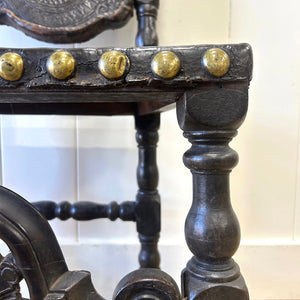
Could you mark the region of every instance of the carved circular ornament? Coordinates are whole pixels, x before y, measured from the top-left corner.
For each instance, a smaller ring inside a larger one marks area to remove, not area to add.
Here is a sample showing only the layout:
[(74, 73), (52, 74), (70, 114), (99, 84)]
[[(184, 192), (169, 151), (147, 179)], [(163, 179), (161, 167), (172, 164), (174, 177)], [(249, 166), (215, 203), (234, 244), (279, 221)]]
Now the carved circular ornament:
[(9, 4), (16, 14), (30, 22), (52, 28), (57, 27), (72, 27), (91, 21), (92, 18), (97, 18), (99, 15), (112, 13), (120, 7), (122, 0), (114, 0), (110, 1), (100, 0), (26, 0), (24, 1), (10, 0)]
[(0, 3), (0, 22), (16, 27), (29, 35), (42, 40), (59, 43), (64, 42), (78, 42), (87, 40), (104, 30), (121, 27), (129, 20), (133, 13), (133, 0), (26, 0), (22, 1), (18, 0), (2, 0)]
[(76, 1), (72, 0), (25, 0), (26, 3), (33, 6), (40, 6), (42, 8), (52, 7), (55, 8), (55, 6), (60, 5), (64, 5), (69, 4)]
[(50, 6), (54, 7), (58, 5), (63, 5), (74, 2), (74, 0), (25, 0), (25, 2), (33, 5)]
[[(88, 20), (91, 15), (97, 15), (112, 12), (120, 7), (121, 3), (125, 1), (121, 0), (67, 0), (25, 0), (25, 3), (32, 8), (36, 10), (37, 9), (41, 11), (42, 16), (50, 13), (54, 15), (58, 15), (59, 13), (63, 13), (63, 16), (67, 17), (67, 16), (75, 18), (75, 16), (79, 17), (80, 23), (84, 19)], [(64, 20), (61, 20), (62, 23)], [(65, 26), (69, 24), (65, 24)], [(36, 17), (39, 18), (39, 16)]]

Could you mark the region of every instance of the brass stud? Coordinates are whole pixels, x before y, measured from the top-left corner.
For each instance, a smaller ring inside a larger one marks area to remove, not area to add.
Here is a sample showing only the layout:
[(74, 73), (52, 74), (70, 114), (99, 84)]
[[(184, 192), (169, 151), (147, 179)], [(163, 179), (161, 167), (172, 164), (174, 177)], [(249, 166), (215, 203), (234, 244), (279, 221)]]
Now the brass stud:
[(74, 71), (75, 67), (75, 60), (73, 56), (69, 53), (64, 51), (57, 51), (50, 56), (47, 61), (47, 69), (50, 74), (55, 78), (61, 80), (68, 78)]
[(155, 55), (151, 63), (151, 67), (153, 72), (160, 77), (165, 79), (169, 79), (175, 77), (179, 71), (180, 69), (180, 60), (176, 54), (170, 51), (162, 51)]
[(98, 67), (103, 76), (107, 78), (112, 80), (117, 79), (123, 76), (128, 72), (130, 66), (130, 62), (128, 57), (123, 53), (116, 51), (112, 50), (114, 51), (108, 51), (104, 53), (101, 57), (99, 61)]
[(23, 71), (23, 60), (22, 58), (19, 54), (15, 53), (11, 53), (10, 52), (3, 54), (0, 58), (0, 76), (4, 79), (10, 81), (16, 81), (20, 79), (22, 75)]
[(224, 75), (228, 72), (230, 65), (230, 59), (228, 55), (224, 50), (217, 48), (213, 48), (206, 51), (203, 57), (202, 62), (207, 71), (212, 75), (218, 77), (220, 77)]

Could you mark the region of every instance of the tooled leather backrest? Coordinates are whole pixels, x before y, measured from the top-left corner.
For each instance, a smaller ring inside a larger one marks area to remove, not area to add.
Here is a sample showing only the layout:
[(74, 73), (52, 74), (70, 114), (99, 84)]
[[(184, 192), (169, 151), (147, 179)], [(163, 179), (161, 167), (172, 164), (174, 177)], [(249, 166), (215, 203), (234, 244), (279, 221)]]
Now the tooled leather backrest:
[(136, 7), (139, 24), (139, 30), (137, 38), (137, 46), (157, 44), (157, 38), (155, 26), (155, 22), (159, 0), (0, 0), (0, 24), (12, 26), (22, 31), (26, 34), (34, 38), (48, 42), (55, 43), (67, 43), (82, 42), (90, 39), (105, 30), (110, 29), (119, 28), (125, 25), (133, 14), (134, 5)]

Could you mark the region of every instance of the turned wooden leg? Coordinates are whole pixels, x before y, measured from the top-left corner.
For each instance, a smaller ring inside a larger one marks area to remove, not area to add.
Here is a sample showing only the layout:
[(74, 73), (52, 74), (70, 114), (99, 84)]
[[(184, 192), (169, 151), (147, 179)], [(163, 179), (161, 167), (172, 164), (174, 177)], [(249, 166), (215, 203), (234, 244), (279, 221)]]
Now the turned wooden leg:
[(156, 147), (158, 140), (158, 131), (160, 123), (160, 114), (151, 114), (153, 115), (139, 116), (135, 117), (136, 131), (136, 138), (138, 145), (139, 158), (137, 172), (137, 178), (139, 189), (136, 198), (136, 204), (135, 211), (136, 215), (137, 229), (142, 248), (139, 257), (139, 263), (142, 268), (159, 268), (160, 258), (157, 246), (160, 230), (160, 197), (157, 190), (158, 180), (158, 169), (156, 159)]
[(185, 229), (186, 241), (189, 248), (194, 255), (183, 272), (182, 277), (183, 296), (190, 300), (244, 300), (249, 299), (247, 288), (238, 266), (232, 257), (238, 248), (240, 240), (240, 230), (238, 220), (231, 206), (229, 188), (229, 174), (238, 162), (238, 154), (227, 145), (237, 133), (236, 129), (240, 126), (245, 116), (247, 108), (247, 83), (240, 83), (233, 84), (223, 84), (221, 89), (219, 85), (204, 85), (202, 89), (195, 92), (187, 92), (183, 99), (178, 102), (177, 108), (178, 120), (185, 136), (193, 146), (184, 154), (183, 159), (185, 166), (190, 169), (193, 177), (193, 203), (186, 220)]
[(136, 13), (138, 21), (138, 32), (136, 38), (136, 47), (145, 46), (154, 46), (158, 45), (158, 38), (156, 28), (156, 20), (158, 12), (159, 0), (134, 0), (135, 5)]
[[(137, 171), (137, 177), (139, 189), (136, 199), (136, 212), (137, 230), (139, 234), (139, 238), (142, 247), (139, 256), (139, 261), (141, 268), (159, 268), (160, 262), (160, 256), (157, 247), (160, 229), (160, 197), (157, 190), (158, 180), (158, 169), (156, 161), (156, 147), (158, 140), (158, 131), (160, 123), (160, 114), (153, 114), (144, 116), (136, 116), (135, 119), (137, 133), (136, 138), (139, 150), (139, 159)], [(156, 30), (156, 20), (159, 4), (159, 0), (134, 0), (138, 23), (138, 32), (136, 38), (136, 46), (154, 46), (158, 44), (158, 38)]]

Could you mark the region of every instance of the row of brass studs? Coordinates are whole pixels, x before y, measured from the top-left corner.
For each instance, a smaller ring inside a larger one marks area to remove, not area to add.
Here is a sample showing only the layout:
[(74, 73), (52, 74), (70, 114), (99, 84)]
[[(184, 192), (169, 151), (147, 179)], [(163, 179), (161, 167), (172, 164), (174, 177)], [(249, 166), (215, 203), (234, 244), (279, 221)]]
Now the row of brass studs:
[[(101, 74), (108, 79), (113, 80), (120, 78), (128, 72), (130, 67), (130, 60), (125, 54), (117, 51), (108, 51), (103, 54), (100, 59), (98, 65)], [(164, 79), (169, 79), (173, 78), (178, 74), (181, 65), (180, 60), (176, 54), (170, 51), (161, 51), (152, 58), (151, 66), (153, 73)], [(47, 61), (47, 70), (55, 79), (63, 80), (71, 76), (75, 69), (75, 59), (70, 53), (63, 51), (57, 51), (50, 56)], [(206, 51), (202, 59), (202, 64), (207, 71), (213, 76), (220, 77), (224, 75), (228, 72), (230, 65), (230, 59), (228, 55), (225, 51), (218, 48), (213, 48)], [(0, 77), (9, 81), (16, 81), (21, 78), (23, 71), (23, 59), (18, 53), (5, 53), (0, 58)]]

